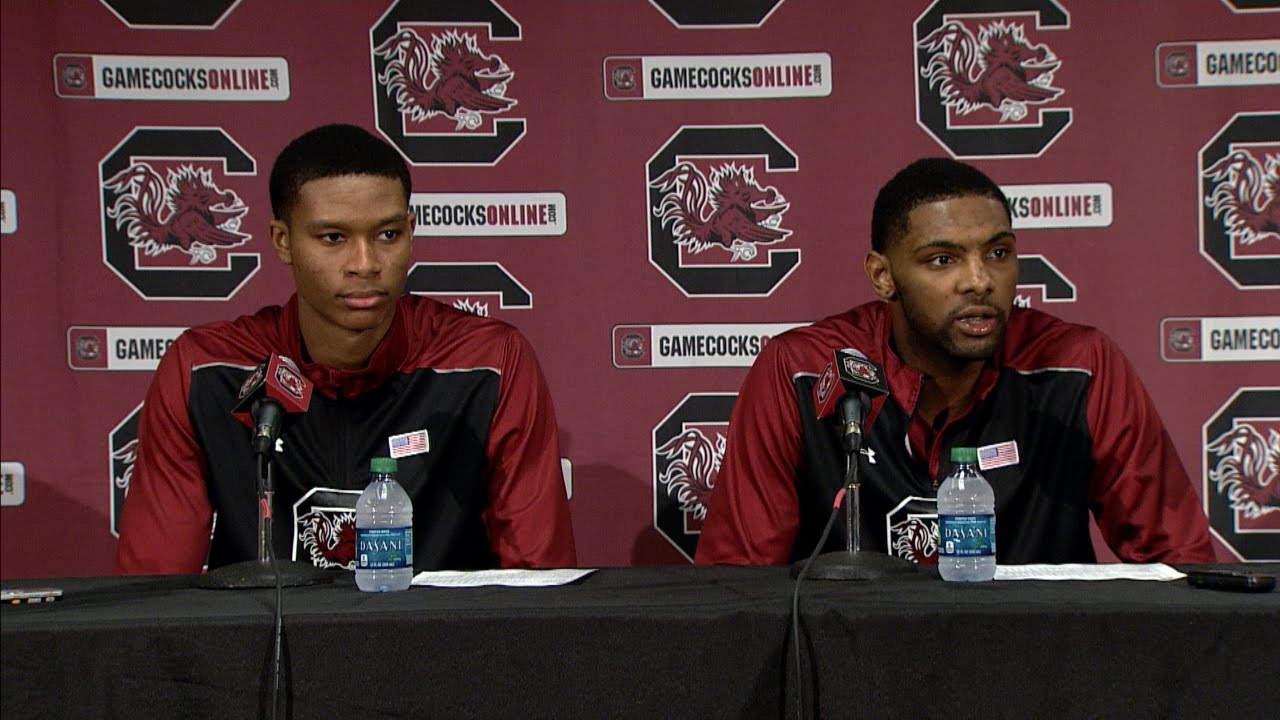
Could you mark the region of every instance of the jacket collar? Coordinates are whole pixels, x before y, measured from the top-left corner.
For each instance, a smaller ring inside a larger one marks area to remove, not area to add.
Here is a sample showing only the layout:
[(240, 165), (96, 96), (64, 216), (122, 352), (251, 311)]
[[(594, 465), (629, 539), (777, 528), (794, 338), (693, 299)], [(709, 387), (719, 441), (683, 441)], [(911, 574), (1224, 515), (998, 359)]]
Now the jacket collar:
[[(891, 394), (899, 405), (914, 416), (924, 377), (923, 373), (905, 363), (892, 346), (892, 319), (887, 303), (877, 302), (879, 337), (885, 373)], [(1008, 332), (992, 359), (985, 364), (978, 378), (970, 407), (986, 398), (994, 387), (1003, 363)]]
[(279, 331), (283, 346), (291, 359), (296, 361), (304, 375), (312, 381), (316, 390), (331, 398), (340, 396), (347, 397), (359, 395), (381, 385), (401, 367), (409, 348), (406, 296), (402, 296), (397, 302), (392, 324), (363, 369), (351, 371), (338, 369), (319, 363), (305, 361), (299, 321), (297, 297), (295, 293), (285, 305), (279, 319)]

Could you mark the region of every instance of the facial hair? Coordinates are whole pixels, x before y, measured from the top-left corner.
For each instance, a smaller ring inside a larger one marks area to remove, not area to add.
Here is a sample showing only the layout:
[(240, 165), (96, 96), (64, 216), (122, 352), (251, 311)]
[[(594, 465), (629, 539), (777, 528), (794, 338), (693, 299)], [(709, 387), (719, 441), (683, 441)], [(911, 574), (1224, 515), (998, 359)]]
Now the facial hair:
[[(949, 312), (940, 328), (933, 329), (926, 309), (917, 305), (903, 288), (903, 284), (894, 277), (897, 297), (913, 336), (913, 344), (919, 349), (934, 355), (939, 350), (950, 360), (964, 362), (991, 359), (1002, 343), (1007, 323), (1007, 314), (988, 302), (971, 303)], [(950, 332), (960, 310), (975, 306), (990, 308), (996, 313), (996, 326), (994, 332), (975, 346), (962, 347), (956, 343)]]

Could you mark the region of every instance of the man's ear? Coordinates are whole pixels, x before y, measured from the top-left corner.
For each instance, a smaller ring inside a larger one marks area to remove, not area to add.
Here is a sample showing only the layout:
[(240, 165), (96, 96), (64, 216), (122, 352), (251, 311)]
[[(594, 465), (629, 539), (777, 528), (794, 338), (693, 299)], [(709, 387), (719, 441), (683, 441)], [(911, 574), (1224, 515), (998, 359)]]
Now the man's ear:
[(287, 265), (292, 265), (291, 243), (288, 226), (284, 221), (277, 219), (273, 219), (269, 224), (269, 229), (272, 245), (277, 255), (281, 262)]
[(896, 299), (897, 295), (896, 286), (894, 282), (889, 259), (884, 255), (875, 251), (870, 251), (864, 261), (864, 271), (876, 294), (885, 300), (891, 301)]

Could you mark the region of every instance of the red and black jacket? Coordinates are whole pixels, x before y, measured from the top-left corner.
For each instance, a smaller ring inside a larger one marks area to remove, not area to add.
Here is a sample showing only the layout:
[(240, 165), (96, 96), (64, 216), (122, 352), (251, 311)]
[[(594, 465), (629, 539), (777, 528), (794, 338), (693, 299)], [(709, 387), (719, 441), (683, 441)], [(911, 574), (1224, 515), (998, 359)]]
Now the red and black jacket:
[(294, 359), (316, 387), (307, 412), (285, 417), (274, 465), (274, 543), (278, 556), (312, 561), (319, 566), (351, 566), (355, 502), (368, 481), (369, 458), (389, 455), (388, 437), (425, 429), (429, 451), (398, 459), (398, 479), (414, 502), (414, 562), (418, 569), (574, 565), (576, 557), (560, 463), (557, 427), (547, 387), (529, 343), (510, 325), (455, 310), (425, 297), (406, 296), (399, 299), (393, 323), (363, 370), (347, 372), (303, 361), (295, 296), (285, 307), (266, 307), (255, 315), (189, 329), (165, 352), (140, 415), (138, 453), (122, 515), (116, 570), (135, 573), (190, 573), (256, 557), (257, 519), (256, 473), (247, 427), (232, 414), (240, 386), (255, 366), (274, 353)]
[[(844, 477), (844, 459), (834, 418), (818, 419), (812, 389), (835, 349), (854, 348), (884, 367), (891, 394), (873, 401), (859, 465), (862, 479), (862, 546), (925, 562), (936, 560), (936, 486), (951, 470), (947, 452), (953, 447), (1017, 444), (1018, 463), (983, 471), (996, 493), (997, 560), (1002, 563), (1058, 563), (1095, 561), (1088, 520), (1092, 514), (1109, 546), (1124, 561), (1211, 562), (1214, 558), (1198, 497), (1148, 394), (1119, 350), (1097, 329), (1064, 322), (1036, 310), (1013, 308), (1001, 348), (980, 375), (970, 407), (936, 428), (914, 413), (923, 375), (904, 364), (890, 346), (889, 306), (877, 301), (778, 336), (765, 347), (747, 376), (732, 413), (726, 450), (696, 551), (699, 563), (777, 563), (806, 557), (814, 548)], [(845, 536), (837, 529), (824, 550), (842, 549)]]

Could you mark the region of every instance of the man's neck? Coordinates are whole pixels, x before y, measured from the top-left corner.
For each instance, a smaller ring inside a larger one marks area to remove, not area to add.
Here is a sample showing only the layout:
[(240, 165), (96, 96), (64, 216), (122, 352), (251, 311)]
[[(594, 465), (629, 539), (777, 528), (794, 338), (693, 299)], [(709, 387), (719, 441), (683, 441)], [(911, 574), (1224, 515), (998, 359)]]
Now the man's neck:
[(317, 318), (309, 318), (307, 313), (300, 308), (299, 325), (304, 349), (311, 361), (341, 370), (352, 371), (364, 368), (391, 325), (358, 332), (349, 331), (319, 322)]
[(933, 423), (939, 418), (953, 417), (969, 405), (979, 378), (985, 365), (986, 360), (961, 360), (947, 356), (940, 357), (897, 341), (896, 322), (892, 345), (904, 364), (922, 373), (924, 377), (914, 411)]
[(936, 424), (939, 418), (944, 419), (954, 417), (969, 406), (984, 365), (983, 361), (973, 361), (959, 368), (943, 372), (925, 373), (916, 407), (916, 413), (921, 415), (931, 423)]

